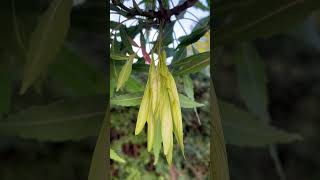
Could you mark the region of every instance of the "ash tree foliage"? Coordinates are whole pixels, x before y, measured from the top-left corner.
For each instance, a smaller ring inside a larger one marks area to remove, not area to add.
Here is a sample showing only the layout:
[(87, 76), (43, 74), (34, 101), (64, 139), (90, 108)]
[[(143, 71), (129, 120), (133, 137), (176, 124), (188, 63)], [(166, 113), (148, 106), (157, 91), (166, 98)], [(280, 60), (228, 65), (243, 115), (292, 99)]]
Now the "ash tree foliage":
[[(101, 8), (105, 8), (105, 3), (97, 0), (91, 1), (53, 0), (44, 2), (36, 0), (32, 3), (22, 1), (6, 0), (3, 6), (3, 21), (10, 21), (10, 28), (2, 28), (2, 35), (0, 80), (0, 136), (14, 136), (41, 141), (59, 142), (72, 140), (76, 141), (92, 136), (98, 136), (89, 173), (89, 180), (108, 179), (107, 166), (109, 157), (118, 163), (125, 164), (128, 159), (120, 152), (106, 146), (109, 137), (107, 129), (107, 120), (110, 115), (109, 105), (113, 108), (141, 108), (135, 118), (136, 127), (132, 127), (139, 136), (143, 129), (147, 129), (147, 143), (145, 151), (154, 155), (156, 164), (161, 151), (169, 165), (184, 154), (185, 122), (180, 110), (186, 108), (196, 112), (205, 106), (196, 100), (192, 76), (205, 73), (211, 59), (210, 69), (213, 80), (216, 64), (225, 47), (234, 47), (233, 59), (237, 74), (239, 92), (245, 108), (217, 98), (214, 89), (214, 81), (210, 81), (211, 106), (210, 111), (212, 117), (210, 149), (211, 153), (210, 174), (213, 179), (225, 180), (229, 178), (229, 174), (225, 143), (239, 146), (268, 147), (282, 178), (281, 164), (277, 160), (276, 144), (287, 143), (302, 139), (299, 135), (282, 130), (270, 125), (272, 118), (268, 111), (267, 77), (265, 73), (263, 63), (252, 41), (258, 38), (266, 38), (285, 31), (301, 21), (320, 5), (318, 0), (293, 1), (289, 0), (273, 1), (237, 1), (233, 0), (221, 1), (182, 0), (176, 3), (169, 0), (159, 0), (127, 1), (113, 0), (109, 2), (110, 14), (121, 15), (119, 21), (110, 21), (110, 68), (110, 98), (110, 102), (106, 102), (105, 62), (93, 62), (82, 57), (79, 48), (74, 45), (80, 32), (88, 31), (103, 35), (108, 31), (105, 27), (105, 14), (99, 14)], [(191, 31), (182, 36), (177, 37), (174, 27), (184, 19), (196, 22)], [(208, 12), (212, 3), (211, 16), (191, 20), (185, 17), (189, 8), (195, 8)], [(214, 53), (197, 45), (203, 38), (207, 38), (210, 30)], [(138, 178), (140, 173), (129, 168), (129, 179)], [(201, 126), (211, 126), (200, 121)], [(127, 25), (130, 20), (136, 21), (131, 25)], [(49, 94), (50, 98), (43, 98), (45, 94)], [(17, 74), (11, 69), (20, 70)], [(119, 113), (111, 115), (117, 117)]]

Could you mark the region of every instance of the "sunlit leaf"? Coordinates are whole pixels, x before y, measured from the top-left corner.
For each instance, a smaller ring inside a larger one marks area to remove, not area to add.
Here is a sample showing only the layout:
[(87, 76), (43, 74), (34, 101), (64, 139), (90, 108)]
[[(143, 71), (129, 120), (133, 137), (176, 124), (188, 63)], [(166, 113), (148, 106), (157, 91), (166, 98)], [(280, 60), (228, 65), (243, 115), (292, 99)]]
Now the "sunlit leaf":
[(181, 37), (180, 39), (179, 37), (180, 42), (178, 46), (177, 47), (178, 50), (179, 48), (187, 46), (198, 41), (209, 29), (208, 25), (204, 26), (194, 31), (192, 31), (192, 33), (186, 36)]
[(117, 91), (124, 86), (126, 82), (129, 78), (132, 70), (132, 66), (135, 55), (136, 54), (132, 54), (125, 64), (122, 68), (119, 75), (117, 83), (117, 87), (116, 89)]
[(124, 106), (136, 106), (140, 105), (142, 98), (143, 94), (141, 93), (137, 93), (135, 94), (127, 94), (115, 96), (111, 98), (111, 105)]
[(200, 107), (204, 106), (204, 104), (199, 104), (201, 103), (196, 102), (190, 98), (187, 97), (181, 94), (179, 94), (180, 104), (181, 102), (181, 107), (185, 108), (189, 108)]
[(301, 140), (301, 136), (291, 133), (286, 132), (277, 128), (273, 127), (262, 121), (257, 120), (253, 115), (238, 108), (234, 105), (226, 102), (220, 102), (220, 107), (222, 119), (222, 123), (225, 131), (225, 136), (227, 143), (242, 146), (250, 146), (259, 147), (274, 144), (290, 143), (294, 141)]
[(126, 161), (122, 158), (112, 149), (110, 149), (110, 159), (111, 159), (120, 163), (126, 163)]

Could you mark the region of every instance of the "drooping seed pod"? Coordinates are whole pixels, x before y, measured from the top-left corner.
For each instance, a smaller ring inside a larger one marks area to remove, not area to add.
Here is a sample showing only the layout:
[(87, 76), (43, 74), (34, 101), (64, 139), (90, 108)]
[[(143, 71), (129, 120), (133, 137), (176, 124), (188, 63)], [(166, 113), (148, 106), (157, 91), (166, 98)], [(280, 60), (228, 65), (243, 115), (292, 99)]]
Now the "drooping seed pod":
[(144, 93), (140, 106), (137, 119), (135, 131), (135, 135), (138, 135), (142, 130), (143, 129), (148, 117), (149, 112), (150, 100), (150, 94), (148, 82), (147, 83), (146, 88), (144, 92)]
[(147, 133), (147, 149), (149, 153), (152, 149), (154, 140), (154, 130), (155, 132), (154, 127), (155, 129), (154, 124), (154, 118), (152, 110), (152, 107), (150, 106), (148, 111), (147, 122), (148, 126)]
[(163, 144), (164, 154), (167, 155), (169, 154), (171, 147), (173, 143), (173, 130), (172, 115), (170, 105), (170, 101), (167, 92), (164, 92), (162, 102), (163, 100), (162, 107), (160, 107), (160, 111), (161, 127)]
[(162, 143), (161, 126), (161, 122), (159, 118), (157, 119), (155, 119), (155, 132), (154, 136), (153, 151), (154, 156), (155, 158), (154, 163), (155, 165), (158, 161)]
[(179, 98), (179, 96), (175, 82), (175, 81), (171, 73), (168, 73), (167, 83), (167, 87), (170, 101), (171, 107), (172, 116), (174, 127), (174, 132), (178, 143), (180, 147), (183, 154), (184, 155), (183, 133), (182, 117), (181, 112), (181, 108)]

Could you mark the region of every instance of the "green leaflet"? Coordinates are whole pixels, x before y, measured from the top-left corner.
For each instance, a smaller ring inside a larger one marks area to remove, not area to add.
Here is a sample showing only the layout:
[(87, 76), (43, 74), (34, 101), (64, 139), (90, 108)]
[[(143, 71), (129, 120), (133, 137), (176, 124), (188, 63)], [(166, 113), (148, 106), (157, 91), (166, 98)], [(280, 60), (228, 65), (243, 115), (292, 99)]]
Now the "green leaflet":
[(1, 121), (0, 124), (0, 134), (7, 136), (17, 136), (22, 138), (35, 139), (41, 141), (56, 141), (77, 140), (91, 136), (95, 136), (99, 130), (99, 127), (105, 113), (105, 102), (104, 97), (98, 96), (100, 97), (90, 97), (72, 98), (64, 99), (48, 105), (37, 106), (33, 106), (14, 114), (11, 114), (8, 118)]
[(177, 51), (175, 51), (172, 62), (172, 64), (174, 64), (180, 60), (186, 57), (187, 55), (187, 49), (188, 48), (185, 47), (181, 48)]
[(131, 54), (134, 53), (132, 49), (132, 45), (129, 39), (130, 37), (129, 38), (127, 31), (126, 33), (126, 29), (124, 27), (120, 27), (120, 33), (121, 39), (129, 53)]
[[(140, 93), (129, 93), (131, 94), (126, 94), (115, 96), (111, 98), (111, 105), (124, 106), (130, 107), (131, 106), (136, 106), (140, 105), (143, 95)], [(204, 105), (205, 104), (201, 104), (189, 98), (184, 95), (179, 93), (179, 98), (180, 104), (182, 108), (186, 108), (203, 107)]]
[(177, 45), (177, 49), (188, 46), (189, 45), (196, 42), (209, 30), (209, 26), (207, 25), (205, 26), (204, 26), (193, 31), (192, 32), (192, 33), (186, 36), (184, 36), (180, 38), (179, 37), (180, 42), (178, 46)]
[(108, 146), (109, 134), (107, 126), (108, 124), (108, 118), (110, 118), (110, 114), (109, 107), (108, 105), (107, 108), (104, 120), (101, 127), (101, 124), (100, 127), (100, 131), (93, 154), (91, 162), (91, 164), (89, 172), (88, 180), (101, 180), (108, 179), (110, 176), (110, 171), (107, 170), (110, 163), (110, 161), (108, 155), (108, 150), (110, 150)]
[(126, 163), (126, 161), (122, 158), (112, 149), (110, 149), (110, 159), (111, 159), (120, 163)]
[(189, 108), (202, 107), (205, 105), (203, 104), (201, 104), (181, 94), (179, 94), (180, 104), (181, 102), (181, 107), (185, 108)]
[(135, 55), (136, 54), (131, 54), (133, 55), (130, 55), (129, 59), (122, 68), (121, 70), (118, 78), (116, 91), (117, 91), (124, 86), (126, 82), (129, 78), (132, 70), (132, 66)]
[(192, 100), (194, 100), (194, 88), (192, 80), (190, 77), (191, 76), (186, 75), (184, 76), (183, 77), (184, 91), (188, 97)]
[(20, 92), (22, 94), (36, 81), (43, 75), (48, 67), (52, 62), (63, 44), (69, 28), (70, 20), (70, 14), (72, 6), (72, 0), (53, 0), (50, 6), (43, 15), (33, 33), (32, 33), (26, 57), (26, 63), (24, 68), (24, 72), (23, 76), (22, 85)]
[(223, 121), (222, 123), (225, 131), (225, 136), (227, 143), (236, 145), (241, 146), (249, 146), (258, 147), (265, 146), (273, 144), (288, 143), (298, 140), (302, 139), (300, 135), (288, 133), (284, 131), (277, 128), (273, 127), (262, 121), (257, 120), (253, 115), (238, 108), (232, 104), (225, 102), (220, 102), (220, 106), (221, 114)]
[[(194, 100), (194, 88), (192, 80), (190, 76), (188, 75), (184, 75), (183, 78), (184, 91), (191, 100)], [(201, 121), (197, 110), (195, 106), (194, 109), (193, 107), (196, 116), (198, 120), (199, 125), (201, 125)]]
[(174, 75), (183, 75), (197, 72), (206, 67), (209, 65), (210, 52), (203, 52), (205, 53), (201, 53), (187, 57), (178, 61), (173, 64), (174, 70)]
[(180, 66), (184, 66), (189, 64), (191, 63), (195, 63), (195, 62), (204, 60), (210, 58), (210, 52), (202, 52), (204, 53), (195, 54), (179, 60), (179, 61), (174, 62), (173, 65), (174, 68), (179, 68)]
[(140, 105), (143, 95), (142, 97), (142, 93), (136, 93), (134, 94), (127, 94), (115, 96), (111, 98), (111, 105), (124, 106), (128, 107), (131, 106), (136, 106)]
[(127, 92), (132, 93), (143, 92), (144, 90), (144, 86), (138, 79), (134, 78), (131, 75), (126, 83), (125, 88), (125, 89)]
[(129, 60), (129, 57), (124, 55), (119, 54), (111, 53), (110, 57), (112, 58), (110, 59), (119, 60)]

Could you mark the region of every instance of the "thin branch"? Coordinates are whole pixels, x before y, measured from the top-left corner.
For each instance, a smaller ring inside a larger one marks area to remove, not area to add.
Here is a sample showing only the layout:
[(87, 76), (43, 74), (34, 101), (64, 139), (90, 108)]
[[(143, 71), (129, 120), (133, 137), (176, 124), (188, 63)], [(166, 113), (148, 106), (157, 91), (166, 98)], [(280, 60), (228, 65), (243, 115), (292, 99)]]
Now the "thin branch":
[(190, 7), (191, 7), (199, 0), (186, 0), (185, 2), (170, 9), (166, 9), (164, 8), (161, 0), (158, 0), (159, 4), (160, 7), (158, 11), (153, 10), (145, 11), (139, 11), (133, 8), (134, 9), (131, 9), (127, 7), (122, 3), (119, 2), (115, 0), (112, 0), (112, 3), (116, 6), (120, 7), (122, 9), (127, 12), (129, 17), (132, 16), (144, 16), (150, 19), (158, 19), (159, 21), (158, 23), (162, 22), (160, 21), (164, 21), (166, 22), (170, 21), (171, 16), (174, 15), (178, 16), (179, 14), (183, 12)]

